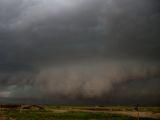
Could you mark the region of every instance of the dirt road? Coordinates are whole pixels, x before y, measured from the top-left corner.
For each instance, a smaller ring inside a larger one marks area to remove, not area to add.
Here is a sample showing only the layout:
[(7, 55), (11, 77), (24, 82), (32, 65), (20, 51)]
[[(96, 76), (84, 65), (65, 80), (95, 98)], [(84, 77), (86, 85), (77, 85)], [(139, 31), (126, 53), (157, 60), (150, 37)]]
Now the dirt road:
[[(69, 112), (104, 112), (114, 114), (125, 115), (129, 116), (136, 117), (138, 116), (138, 113), (135, 111), (104, 111), (92, 110), (88, 110), (74, 109), (70, 109), (66, 110), (65, 108), (65, 110), (61, 109), (62, 110), (56, 109), (51, 109), (52, 112), (60, 113)], [(155, 113), (147, 111), (148, 112), (139, 112), (139, 113), (139, 117), (146, 118), (151, 118), (160, 120), (160, 113)]]
[[(149, 118), (160, 119), (160, 113), (144, 112), (139, 112), (139, 117), (145, 118)], [(137, 112), (129, 111), (115, 111), (111, 112), (108, 112), (114, 114), (126, 115), (134, 117), (137, 117), (138, 115), (138, 113)]]

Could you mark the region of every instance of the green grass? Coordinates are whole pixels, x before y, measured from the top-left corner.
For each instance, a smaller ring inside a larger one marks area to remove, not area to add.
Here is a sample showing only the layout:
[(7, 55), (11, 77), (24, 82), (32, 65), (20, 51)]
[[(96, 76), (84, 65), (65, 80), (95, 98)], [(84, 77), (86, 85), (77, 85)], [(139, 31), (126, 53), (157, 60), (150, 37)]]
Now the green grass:
[[(56, 113), (51, 112), (47, 111), (30, 111), (32, 110), (24, 111), (20, 112), (19, 110), (8, 110), (4, 112), (6, 113), (5, 114), (9, 117), (14, 118), (17, 120), (136, 120), (136, 118), (126, 116), (118, 115), (113, 115), (108, 113), (100, 112), (72, 112)], [(153, 119), (141, 118), (138, 120), (155, 120)]]

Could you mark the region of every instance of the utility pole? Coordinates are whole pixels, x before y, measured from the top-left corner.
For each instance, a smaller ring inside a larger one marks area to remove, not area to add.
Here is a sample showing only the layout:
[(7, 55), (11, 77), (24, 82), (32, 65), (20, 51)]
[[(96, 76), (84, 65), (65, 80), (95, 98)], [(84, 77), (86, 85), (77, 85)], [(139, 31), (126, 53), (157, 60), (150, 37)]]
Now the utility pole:
[(135, 107), (135, 109), (137, 112), (137, 120), (139, 120), (139, 105), (138, 103)]

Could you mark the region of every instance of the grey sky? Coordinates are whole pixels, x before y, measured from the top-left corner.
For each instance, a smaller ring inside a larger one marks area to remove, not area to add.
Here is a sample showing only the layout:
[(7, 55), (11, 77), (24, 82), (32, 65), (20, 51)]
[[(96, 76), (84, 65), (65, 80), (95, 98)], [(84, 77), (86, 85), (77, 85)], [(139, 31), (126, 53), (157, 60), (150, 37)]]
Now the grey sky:
[[(160, 33), (160, 4), (159, 0), (74, 0), (0, 0), (0, 98), (7, 99), (7, 101), (12, 101), (11, 99), (31, 98), (31, 100), (39, 98), (43, 101), (44, 98), (53, 99), (62, 99), (67, 96), (67, 98), (76, 100), (77, 98), (97, 100), (107, 100), (107, 96), (114, 95), (112, 99), (118, 97), (125, 101), (128, 102), (126, 98), (132, 99), (133, 95), (137, 94), (137, 102), (140, 102), (147, 97), (152, 97), (153, 99), (148, 101), (147, 104), (159, 104), (160, 93), (157, 84), (160, 84), (160, 53)], [(117, 88), (122, 89), (121, 87), (127, 88), (122, 92), (126, 95), (122, 95), (121, 91), (117, 92)], [(134, 91), (138, 85), (141, 86), (137, 88), (140, 92)], [(155, 88), (152, 92), (150, 88)]]

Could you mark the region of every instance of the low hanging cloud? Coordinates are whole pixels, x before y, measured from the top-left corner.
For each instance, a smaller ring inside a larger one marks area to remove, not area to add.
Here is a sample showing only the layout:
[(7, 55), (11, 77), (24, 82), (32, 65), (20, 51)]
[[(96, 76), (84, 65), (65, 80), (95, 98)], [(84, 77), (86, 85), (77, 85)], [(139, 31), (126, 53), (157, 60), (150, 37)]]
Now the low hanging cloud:
[(159, 67), (154, 65), (147, 65), (134, 62), (119, 62), (121, 63), (111, 61), (105, 62), (100, 62), (81, 63), (77, 64), (71, 64), (56, 66), (51, 67), (53, 68), (48, 68), (43, 70), (38, 74), (36, 84), (37, 85), (39, 86), (42, 93), (47, 96), (65, 96), (73, 98), (79, 97), (92, 98), (99, 97), (103, 97), (103, 95), (107, 94), (114, 89), (113, 85), (130, 80), (139, 80), (149, 79), (150, 77), (154, 79), (155, 78), (159, 77)]
[[(144, 81), (148, 79), (150, 80), (160, 78), (160, 73), (159, 64), (150, 64), (132, 61), (119, 61), (119, 62), (111, 60), (100, 60), (84, 62), (63, 64), (47, 66), (41, 69), (37, 72), (30, 74), (26, 72), (20, 72), (12, 74), (4, 73), (6, 74), (1, 75), (1, 82), (6, 89), (2, 89), (0, 96), (6, 98), (34, 98), (61, 98), (66, 97), (70, 99), (75, 99), (80, 97), (83, 98), (102, 98), (106, 95), (110, 94), (115, 88), (118, 85), (128, 81)], [(159, 92), (154, 90), (155, 94), (159, 94)], [(132, 93), (135, 91), (129, 91)], [(129, 92), (128, 96), (130, 96)]]

